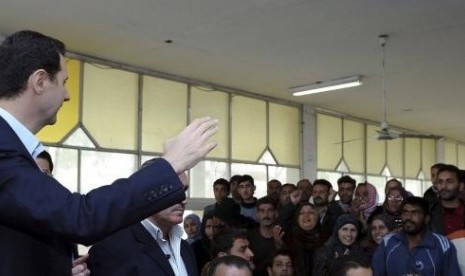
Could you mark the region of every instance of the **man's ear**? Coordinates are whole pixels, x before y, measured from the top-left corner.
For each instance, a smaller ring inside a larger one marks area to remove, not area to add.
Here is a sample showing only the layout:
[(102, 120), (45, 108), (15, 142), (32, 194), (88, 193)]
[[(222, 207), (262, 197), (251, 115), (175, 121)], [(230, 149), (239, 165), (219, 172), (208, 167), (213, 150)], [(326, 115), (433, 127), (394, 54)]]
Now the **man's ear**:
[(267, 267), (268, 276), (269, 275), (273, 275), (271, 267)]
[(43, 69), (38, 69), (31, 74), (28, 80), (28, 85), (30, 85), (33, 89), (34, 87), (34, 92), (38, 94), (42, 94), (45, 90), (46, 81), (50, 80), (49, 79), (49, 74)]

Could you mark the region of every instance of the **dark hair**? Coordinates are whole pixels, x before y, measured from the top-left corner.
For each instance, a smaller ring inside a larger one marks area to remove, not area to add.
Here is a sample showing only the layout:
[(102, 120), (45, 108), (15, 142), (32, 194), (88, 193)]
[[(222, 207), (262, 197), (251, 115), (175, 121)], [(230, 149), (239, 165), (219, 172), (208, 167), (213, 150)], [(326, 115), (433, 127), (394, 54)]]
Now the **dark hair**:
[(248, 175), (244, 175), (239, 179), (238, 184), (249, 181), (249, 183), (250, 181), (252, 185), (256, 185), (254, 184), (254, 180), (252, 176)]
[(355, 190), (356, 184), (356, 180), (352, 178), (348, 175), (345, 175), (341, 177), (337, 180), (337, 184), (339, 185), (343, 183), (348, 183), (352, 184), (352, 185)]
[(215, 275), (216, 270), (219, 265), (223, 264), (227, 266), (231, 266), (235, 267), (239, 269), (246, 268), (252, 273), (251, 269), (248, 262), (244, 259), (240, 257), (233, 255), (227, 255), (222, 257), (216, 258), (211, 261), (208, 273), (209, 276), (215, 276), (216, 274)]
[(392, 178), (388, 180), (385, 185), (387, 186), (388, 183), (393, 182), (397, 183), (398, 185), (398, 187), (403, 187), (402, 182), (395, 178)]
[(282, 184), (279, 180), (275, 179), (271, 179), (273, 180), (268, 181), (267, 185), (268, 187), (270, 183), (279, 183), (279, 186), (283, 185)]
[(235, 182), (239, 183), (240, 178), (241, 180), (241, 175), (233, 175), (230, 179), (229, 181), (230, 183)]
[(222, 185), (226, 187), (228, 192), (230, 191), (230, 184), (227, 180), (223, 178), (218, 178), (220, 179), (215, 180), (213, 184), (213, 188), (214, 187), (217, 185)]
[(449, 164), (447, 164), (442, 166), (438, 169), (437, 176), (439, 176), (439, 174), (445, 171), (451, 172), (451, 173), (455, 174), (458, 181), (460, 180), (460, 171), (456, 166)]
[(428, 202), (424, 199), (420, 197), (413, 196), (407, 198), (403, 201), (402, 208), (407, 204), (416, 206), (421, 208), (423, 212), (424, 215), (428, 215), (429, 211), (429, 206)]
[(447, 164), (441, 163), (437, 163), (433, 165), (432, 164), (431, 169), (435, 168), (439, 169)]
[(256, 205), (257, 211), (259, 207), (259, 206), (264, 204), (268, 204), (272, 205), (272, 206), (276, 211), (278, 207), (277, 205), (277, 201), (271, 197), (269, 196), (265, 196), (263, 197), (258, 199)]
[(347, 255), (339, 258), (334, 262), (333, 266), (330, 271), (330, 275), (333, 276), (346, 276), (349, 271), (349, 270), (354, 269), (363, 268), (370, 269), (371, 267), (369, 261), (364, 258), (360, 256), (354, 255)]
[(465, 183), (465, 170), (459, 170), (459, 182), (464, 183)]
[(315, 187), (317, 185), (321, 185), (327, 187), (328, 191), (330, 191), (332, 187), (332, 185), (328, 180), (324, 179), (318, 179), (313, 182), (313, 187)]
[(274, 261), (277, 256), (289, 256), (291, 260), (292, 265), (294, 268), (294, 264), (293, 257), (294, 255), (292, 251), (289, 250), (284, 248), (285, 249), (280, 249), (276, 250), (266, 262), (266, 267), (272, 267)]
[(60, 55), (65, 55), (65, 46), (63, 42), (34, 31), (24, 30), (15, 33), (7, 37), (0, 46), (0, 99), (10, 99), (19, 96), (25, 90), (27, 81), (31, 74), (37, 70), (42, 69), (48, 73), (50, 80), (54, 80), (57, 72), (61, 70), (60, 59)]
[(50, 155), (47, 151), (43, 150), (45, 151), (43, 151), (39, 154), (38, 154), (37, 158), (45, 159), (49, 164), (50, 169), (50, 173), (54, 172), (53, 171), (54, 166), (52, 160), (51, 156)]
[(233, 246), (235, 240), (238, 239), (248, 239), (247, 236), (247, 232), (244, 230), (240, 229), (236, 229), (232, 228), (234, 229), (228, 229), (220, 232), (213, 238), (213, 242), (211, 248), (211, 257), (216, 258), (220, 252), (227, 253), (228, 255)]

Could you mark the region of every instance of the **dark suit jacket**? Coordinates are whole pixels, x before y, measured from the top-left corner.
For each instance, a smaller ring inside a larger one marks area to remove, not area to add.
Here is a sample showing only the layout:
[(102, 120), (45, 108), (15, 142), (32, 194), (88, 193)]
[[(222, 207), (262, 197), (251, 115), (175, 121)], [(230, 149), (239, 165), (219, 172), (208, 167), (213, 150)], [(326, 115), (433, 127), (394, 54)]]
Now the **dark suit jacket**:
[[(166, 275), (175, 276), (173, 271), (166, 256), (156, 241), (140, 222), (130, 227), (124, 229), (105, 239), (91, 247), (89, 254), (90, 256), (87, 263), (92, 276), (143, 275), (151, 276), (154, 275)], [(189, 276), (193, 276), (198, 275), (195, 258), (193, 251), (189, 244), (184, 239), (181, 243), (181, 255), (187, 270)], [(179, 276), (185, 275), (175, 275)]]
[(86, 195), (72, 194), (56, 180), (42, 173), (18, 137), (4, 119), (0, 116), (0, 275), (71, 275), (71, 243), (91, 244), (126, 226), (130, 225), (185, 199), (182, 182), (167, 161), (159, 159), (126, 179), (119, 179), (109, 186), (102, 187), (90, 192)]

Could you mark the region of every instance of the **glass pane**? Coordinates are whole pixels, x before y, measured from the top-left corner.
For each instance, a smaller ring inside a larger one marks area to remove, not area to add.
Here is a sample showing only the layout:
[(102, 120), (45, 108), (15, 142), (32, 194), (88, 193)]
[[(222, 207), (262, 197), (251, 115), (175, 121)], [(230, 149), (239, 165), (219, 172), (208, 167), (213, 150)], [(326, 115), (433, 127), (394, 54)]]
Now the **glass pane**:
[(138, 98), (138, 78), (137, 74), (115, 69), (105, 68), (107, 69), (100, 68), (85, 62), (84, 69), (83, 94), (83, 121), (84, 125), (100, 146), (108, 148), (125, 149), (135, 150), (137, 148)]
[(420, 172), (421, 162), (420, 158), (421, 156), (420, 149), (421, 151), (420, 143), (420, 139), (416, 138), (405, 138), (405, 176), (409, 178), (416, 178), (419, 172)]
[(269, 166), (268, 169), (268, 178), (269, 180), (273, 179), (277, 179), (283, 183), (289, 183), (296, 184), (300, 179), (300, 170), (295, 168), (282, 167), (274, 166)]
[(404, 185), (407, 191), (411, 192), (413, 195), (422, 197), (423, 195), (422, 185), (422, 181), (413, 179), (405, 179), (405, 185)]
[(55, 178), (64, 186), (72, 192), (78, 192), (78, 150), (61, 148), (53, 147), (49, 147), (48, 150), (54, 163), (53, 176)]
[[(317, 173), (317, 178), (320, 179), (325, 179), (329, 181), (332, 185), (333, 189), (336, 191), (338, 190), (337, 181), (343, 174), (338, 172), (319, 171)], [(312, 180), (312, 184), (315, 179)]]
[(95, 148), (94, 144), (87, 134), (84, 132), (82, 128), (78, 128), (64, 141), (64, 145), (76, 146), (80, 147)]
[(393, 140), (387, 141), (387, 164), (392, 175), (393, 176), (398, 177), (402, 177), (404, 176), (403, 169), (403, 160), (404, 162), (403, 153), (403, 138), (399, 138)]
[(254, 183), (256, 187), (255, 191), (254, 196), (258, 198), (262, 197), (266, 195), (267, 185), (266, 187), (267, 179), (266, 172), (267, 174), (266, 166), (262, 165), (257, 165), (237, 163), (231, 163), (231, 175), (235, 175), (237, 174), (241, 175), (246, 174), (251, 175), (254, 179)]
[(335, 170), (338, 164), (342, 157), (342, 119), (335, 117), (321, 114), (317, 114), (317, 165), (318, 169), (327, 170)]
[(207, 116), (218, 119), (220, 128), (219, 130), (213, 139), (219, 144), (208, 156), (210, 157), (223, 158), (228, 158), (229, 122), (229, 106), (228, 101), (229, 97), (227, 93), (218, 91), (204, 90), (192, 86), (191, 91), (191, 118), (197, 118)]
[(457, 146), (455, 142), (445, 141), (444, 144), (444, 162), (447, 164), (451, 164), (456, 165), (457, 163)]
[(214, 198), (213, 189), (213, 183), (216, 179), (220, 178), (224, 178), (229, 180), (228, 173), (228, 164), (224, 162), (210, 161), (202, 161), (190, 170), (190, 184), (189, 191), (190, 197), (207, 198)]
[(364, 142), (365, 138), (364, 133), (364, 124), (357, 122), (349, 120), (344, 119), (343, 123), (344, 125), (344, 138), (343, 148), (344, 150), (343, 155), (350, 172), (364, 173), (365, 169), (365, 157)]
[(375, 186), (378, 193), (379, 198), (378, 203), (383, 203), (385, 198), (384, 187), (385, 189), (385, 184), (387, 180), (385, 177), (379, 176), (367, 176), (367, 181)]
[(367, 132), (366, 136), (367, 142), (367, 173), (372, 174), (379, 175), (382, 171), (385, 166), (386, 162), (386, 142), (378, 140), (375, 138), (377, 135), (378, 126), (371, 125), (367, 125)]
[(260, 163), (270, 164), (273, 165), (277, 165), (277, 163), (274, 158), (270, 151), (268, 150), (266, 150), (262, 155), (260, 159), (257, 161)]
[(460, 168), (465, 168), (465, 145), (461, 144), (459, 144), (458, 147), (458, 159), (457, 166)]
[(163, 153), (163, 144), (166, 140), (175, 136), (186, 126), (187, 118), (187, 85), (183, 83), (159, 79), (154, 77), (144, 76), (143, 81), (142, 121), (142, 150), (160, 153)]
[(436, 153), (436, 141), (432, 139), (422, 139), (422, 170), (425, 174), (426, 179), (430, 179), (431, 178), (430, 173), (430, 167), (435, 164), (436, 156), (435, 151)]
[(266, 105), (265, 101), (239, 96), (234, 96), (232, 99), (232, 110), (231, 114), (232, 122), (232, 158), (236, 160), (240, 160), (256, 162), (264, 151), (267, 143), (266, 122)]
[(137, 168), (137, 159), (135, 155), (128, 154), (90, 151), (83, 150), (81, 157), (81, 193), (85, 194), (91, 190), (101, 186), (110, 184), (118, 178), (125, 178), (131, 175)]
[(270, 147), (279, 164), (293, 165), (298, 166), (300, 163), (300, 123), (299, 108), (271, 103), (269, 103), (269, 135)]
[(63, 139), (77, 124), (79, 119), (80, 94), (81, 72), (81, 64), (79, 60), (67, 59), (68, 79), (66, 87), (70, 96), (70, 101), (64, 103), (57, 115), (57, 121), (54, 125), (43, 128), (37, 135), (40, 141), (48, 143), (57, 143)]

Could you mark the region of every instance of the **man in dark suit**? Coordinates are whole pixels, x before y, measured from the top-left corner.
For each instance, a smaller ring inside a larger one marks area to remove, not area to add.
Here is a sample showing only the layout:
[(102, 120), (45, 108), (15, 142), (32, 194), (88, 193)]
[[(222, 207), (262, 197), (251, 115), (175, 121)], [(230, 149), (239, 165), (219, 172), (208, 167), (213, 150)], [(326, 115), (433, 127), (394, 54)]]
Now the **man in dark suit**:
[(64, 55), (65, 47), (63, 43), (39, 33), (30, 31), (21, 31), (6, 38), (0, 46), (0, 242), (0, 275), (71, 275), (71, 243), (92, 244), (122, 228), (126, 227), (185, 199), (184, 187), (177, 175), (192, 167), (216, 145), (207, 141), (217, 130), (217, 121), (207, 118), (195, 120), (174, 139), (165, 144), (165, 152), (163, 157), (125, 179), (119, 179), (111, 185), (98, 188), (84, 195), (70, 192), (57, 181), (41, 172), (34, 160), (44, 148), (34, 136), (44, 126), (55, 123), (57, 113), (63, 103), (69, 100), (69, 95), (65, 87), (67, 71)]
[(94, 276), (139, 275), (162, 275), (179, 276), (186, 275), (193, 276), (198, 275), (197, 270), (195, 257), (191, 247), (186, 241), (182, 239), (183, 232), (182, 228), (178, 224), (182, 222), (186, 202), (184, 201), (165, 209), (130, 227), (123, 229), (92, 246), (89, 252), (88, 266)]

